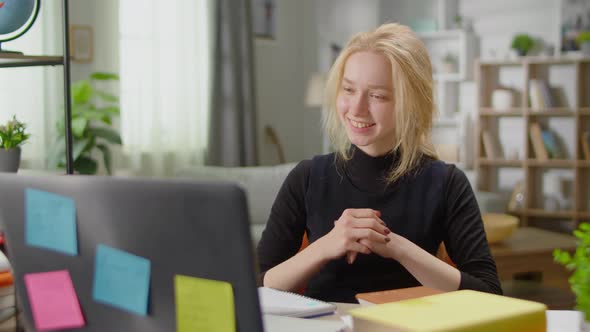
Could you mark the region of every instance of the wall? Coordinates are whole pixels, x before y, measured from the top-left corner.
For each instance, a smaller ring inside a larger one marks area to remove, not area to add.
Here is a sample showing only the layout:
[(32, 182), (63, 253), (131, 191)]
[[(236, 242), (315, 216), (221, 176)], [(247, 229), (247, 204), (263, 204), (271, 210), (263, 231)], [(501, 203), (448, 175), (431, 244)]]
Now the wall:
[(278, 163), (278, 156), (275, 147), (265, 134), (265, 128), (268, 124), (275, 129), (284, 148), (287, 161), (295, 161), (303, 158), (303, 118), (304, 110), (303, 99), (306, 74), (304, 68), (304, 54), (310, 51), (309, 47), (304, 47), (304, 25), (310, 18), (304, 15), (304, 10), (310, 1), (301, 1), (278, 0), (276, 8), (276, 40), (255, 39), (255, 59), (257, 110), (257, 127), (259, 162), (263, 165), (269, 165)]
[(71, 75), (72, 81), (87, 78), (90, 73), (97, 71), (119, 72), (119, 19), (118, 14), (119, 2), (116, 0), (103, 0), (99, 1), (91, 0), (77, 0), (69, 2), (70, 8), (69, 15), (71, 25), (88, 25), (92, 27), (93, 33), (93, 48), (94, 50), (93, 61), (89, 63), (80, 63), (72, 62), (71, 71)]

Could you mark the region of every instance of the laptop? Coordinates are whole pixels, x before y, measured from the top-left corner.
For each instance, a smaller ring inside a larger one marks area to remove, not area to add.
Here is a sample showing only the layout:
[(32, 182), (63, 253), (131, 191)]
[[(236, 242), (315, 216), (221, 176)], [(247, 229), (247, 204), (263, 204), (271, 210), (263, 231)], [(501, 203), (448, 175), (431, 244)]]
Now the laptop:
[[(263, 327), (256, 286), (254, 255), (251, 240), (245, 193), (236, 184), (217, 182), (197, 182), (173, 179), (147, 179), (88, 176), (27, 176), (0, 172), (0, 224), (5, 234), (8, 255), (13, 268), (18, 306), (22, 312), (22, 323), (28, 331), (36, 331), (23, 279), (23, 274), (67, 269), (71, 276), (86, 323), (79, 331), (176, 331), (174, 276), (177, 274), (230, 282), (233, 289), (237, 331), (262, 331)], [(147, 316), (138, 315), (92, 300), (92, 290), (96, 248), (100, 243), (151, 260), (151, 275)], [(69, 197), (75, 200), (78, 249), (78, 256), (69, 256), (50, 250), (30, 246), (25, 243), (25, 188), (45, 191)]]

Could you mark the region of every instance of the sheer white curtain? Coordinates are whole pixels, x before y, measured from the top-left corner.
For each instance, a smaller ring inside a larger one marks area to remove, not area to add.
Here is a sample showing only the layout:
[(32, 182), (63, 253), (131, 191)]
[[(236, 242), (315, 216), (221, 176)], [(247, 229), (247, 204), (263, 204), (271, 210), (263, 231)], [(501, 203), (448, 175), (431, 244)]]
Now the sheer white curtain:
[(207, 144), (210, 100), (211, 24), (211, 0), (178, 0), (170, 1), (148, 0), (120, 0), (120, 22), (121, 130), (123, 142), (123, 152), (128, 159), (129, 165), (135, 173), (146, 175), (172, 175), (179, 167), (202, 163)]
[[(38, 67), (0, 68), (0, 124), (4, 123), (15, 115), (21, 121), (26, 123), (31, 137), (22, 147), (22, 156), (21, 168), (45, 169), (47, 153), (49, 149), (49, 145), (55, 141), (57, 117), (63, 116), (63, 66), (54, 67)], [(63, 54), (62, 45), (61, 1), (44, 1), (39, 16), (33, 26), (26, 34), (15, 40), (2, 45), (3, 49), (20, 51), (26, 54), (39, 55), (59, 55)]]

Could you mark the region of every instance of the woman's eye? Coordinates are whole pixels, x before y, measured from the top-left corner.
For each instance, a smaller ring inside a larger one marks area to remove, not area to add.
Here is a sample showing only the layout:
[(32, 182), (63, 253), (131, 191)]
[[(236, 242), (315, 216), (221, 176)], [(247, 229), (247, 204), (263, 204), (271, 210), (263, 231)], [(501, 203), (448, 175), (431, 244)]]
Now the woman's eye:
[(350, 87), (343, 87), (343, 90), (348, 93), (352, 93), (355, 91)]
[(385, 96), (377, 94), (372, 94), (371, 97), (375, 99), (381, 100), (385, 99)]

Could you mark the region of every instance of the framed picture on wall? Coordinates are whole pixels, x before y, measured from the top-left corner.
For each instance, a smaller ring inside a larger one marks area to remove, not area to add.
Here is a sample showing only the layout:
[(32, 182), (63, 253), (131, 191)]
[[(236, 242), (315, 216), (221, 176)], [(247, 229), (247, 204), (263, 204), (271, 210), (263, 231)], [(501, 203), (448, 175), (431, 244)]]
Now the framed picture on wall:
[(251, 0), (252, 8), (252, 26), (254, 35), (256, 38), (260, 38), (274, 40), (276, 39), (276, 6), (277, 0)]
[(71, 61), (76, 62), (87, 63), (93, 61), (93, 31), (91, 26), (87, 25), (70, 25), (70, 51)]

